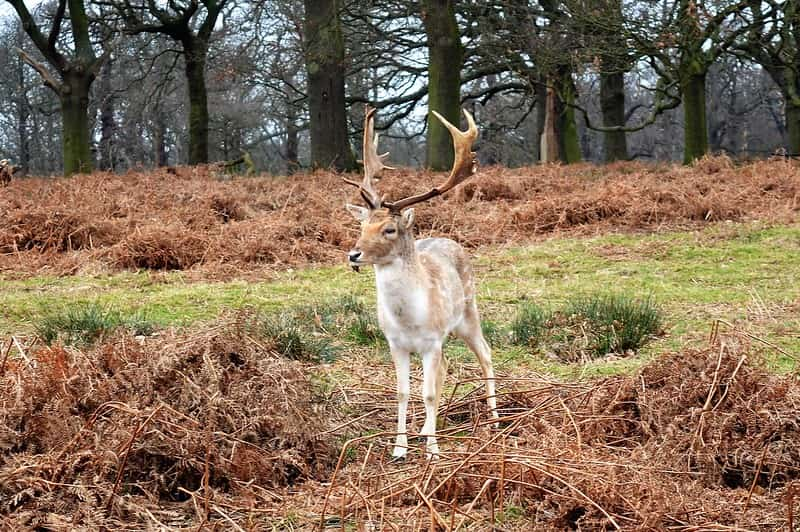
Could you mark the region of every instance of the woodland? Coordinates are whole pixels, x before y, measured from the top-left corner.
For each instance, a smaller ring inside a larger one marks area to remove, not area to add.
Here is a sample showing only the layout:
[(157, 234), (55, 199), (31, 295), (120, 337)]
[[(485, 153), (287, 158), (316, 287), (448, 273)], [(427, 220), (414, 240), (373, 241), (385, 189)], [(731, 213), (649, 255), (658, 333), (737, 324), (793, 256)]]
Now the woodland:
[[(515, 167), (551, 159), (565, 163), (638, 159), (692, 161), (709, 152), (748, 158), (800, 153), (800, 26), (797, 0), (611, 0), (521, 1), (265, 0), (250, 2), (227, 0), (49, 0), (39, 3), (3, 0), (0, 11), (0, 154), (33, 175), (69, 174), (97, 169), (117, 171), (175, 165), (246, 161), (235, 168), (283, 174), (314, 167), (355, 170), (365, 102), (379, 108), (377, 128), (396, 164), (444, 170), (452, 158), (447, 132), (426, 113), (433, 108), (457, 124), (460, 106), (473, 111), (482, 132), (478, 145), (481, 163)], [(545, 127), (548, 89), (552, 89), (554, 153), (540, 155), (540, 139)]]

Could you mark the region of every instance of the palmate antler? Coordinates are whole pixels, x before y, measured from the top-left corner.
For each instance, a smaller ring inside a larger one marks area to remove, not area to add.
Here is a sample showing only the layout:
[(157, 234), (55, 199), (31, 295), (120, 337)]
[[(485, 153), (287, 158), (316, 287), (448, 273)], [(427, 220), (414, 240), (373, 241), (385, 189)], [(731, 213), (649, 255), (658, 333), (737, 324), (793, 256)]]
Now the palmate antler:
[(462, 131), (448, 121), (435, 110), (431, 111), (434, 115), (450, 132), (453, 140), (454, 150), (454, 163), (447, 180), (439, 186), (433, 188), (427, 192), (392, 202), (385, 201), (374, 188), (373, 179), (377, 177), (383, 169), (392, 169), (382, 164), (389, 153), (378, 155), (377, 150), (378, 136), (374, 134), (374, 116), (376, 109), (367, 106), (365, 118), (363, 147), (364, 153), (364, 181), (360, 183), (345, 179), (347, 183), (359, 187), (362, 197), (371, 209), (383, 207), (397, 213), (403, 209), (445, 193), (464, 181), (475, 173), (477, 168), (476, 152), (471, 151), (472, 146), (478, 135), (478, 130), (473, 118), (467, 110), (463, 110), (468, 126), (467, 131)]
[(361, 195), (364, 200), (371, 209), (379, 208), (383, 203), (382, 199), (374, 187), (373, 179), (378, 178), (383, 169), (395, 169), (384, 165), (384, 160), (389, 154), (388, 152), (379, 156), (377, 152), (377, 148), (379, 137), (374, 131), (374, 116), (377, 110), (367, 105), (365, 111), (365, 116), (363, 140), (363, 158), (364, 180), (360, 183), (344, 178), (344, 182), (359, 187)]

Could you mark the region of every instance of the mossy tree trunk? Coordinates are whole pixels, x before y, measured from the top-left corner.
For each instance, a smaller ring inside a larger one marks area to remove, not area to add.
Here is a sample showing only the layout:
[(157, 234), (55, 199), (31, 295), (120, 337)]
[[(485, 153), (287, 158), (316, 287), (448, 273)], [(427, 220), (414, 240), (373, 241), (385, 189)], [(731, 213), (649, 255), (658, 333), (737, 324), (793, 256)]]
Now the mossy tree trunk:
[[(624, 72), (616, 72), (600, 73), (600, 102), (604, 127), (625, 127), (625, 93)], [(603, 131), (604, 145), (604, 161), (609, 162), (628, 159), (627, 137), (625, 131)]]
[(785, 114), (785, 119), (788, 138), (788, 143), (787, 150), (791, 155), (796, 156), (800, 155), (800, 106), (789, 101), (786, 105)]
[(205, 72), (208, 44), (193, 38), (188, 38), (184, 45), (184, 59), (188, 93), (189, 105), (189, 165), (209, 163), (209, 116)]
[[(793, 61), (788, 61), (782, 69), (773, 64), (768, 64), (766, 70), (779, 87), (785, 103), (784, 112), (784, 118), (787, 137), (786, 151), (793, 156), (800, 155), (800, 69), (800, 50), (794, 50), (795, 56)], [(800, 42), (800, 29), (798, 29), (798, 42)]]
[(92, 157), (90, 149), (89, 118), (89, 92), (92, 80), (78, 73), (74, 75), (66, 75), (59, 94), (61, 104), (62, 124), (62, 139), (64, 174), (69, 175), (76, 173), (87, 173), (92, 171)]
[(310, 121), (309, 126), (311, 141), (311, 163), (314, 168), (333, 168), (338, 171), (354, 171), (357, 166), (349, 140), (345, 97), (344, 68), (344, 44), (339, 17), (339, 2), (335, 0), (305, 0), (305, 59), (308, 78), (308, 94)]
[[(57, 76), (53, 75), (48, 68), (23, 51), (19, 51), (21, 58), (38, 72), (46, 86), (55, 92), (61, 104), (62, 126), (63, 169), (65, 175), (92, 171), (92, 159), (90, 145), (89, 117), (88, 113), (90, 88), (107, 56), (96, 57), (90, 39), (89, 21), (83, 0), (58, 0), (51, 21), (52, 26), (46, 37), (22, 0), (9, 0), (20, 18), (23, 28)], [(59, 43), (65, 40), (71, 42), (73, 48), (68, 56), (58, 50)], [(69, 20), (71, 32), (68, 39), (60, 39), (64, 21)]]
[(677, 73), (684, 113), (684, 152), (683, 163), (688, 164), (705, 155), (709, 151), (708, 132), (706, 113), (706, 79), (708, 70), (713, 62), (715, 55), (703, 49), (706, 35), (701, 26), (701, 18), (696, 5), (692, 0), (680, 0), (680, 15), (678, 19), (680, 25), (679, 46), (680, 56), (677, 68)]
[[(429, 55), (428, 78), (428, 89), (429, 109), (435, 110), (456, 126), (460, 123), (460, 107), (461, 69), (463, 62), (463, 50), (460, 40), (460, 33), (456, 19), (453, 0), (424, 0), (422, 17), (427, 37)], [(429, 112), (428, 121), (426, 156), (426, 166), (433, 170), (449, 170), (453, 163), (453, 147), (450, 132)]]
[(681, 76), (681, 90), (684, 113), (684, 164), (690, 164), (695, 160), (705, 155), (708, 151), (708, 133), (706, 115), (706, 70), (694, 70)]
[(572, 77), (571, 69), (564, 67), (559, 69), (557, 81), (558, 97), (556, 103), (556, 120), (555, 127), (558, 145), (559, 160), (567, 164), (575, 163), (582, 161), (582, 155), (575, 118), (575, 111), (571, 104), (575, 102), (576, 90)]

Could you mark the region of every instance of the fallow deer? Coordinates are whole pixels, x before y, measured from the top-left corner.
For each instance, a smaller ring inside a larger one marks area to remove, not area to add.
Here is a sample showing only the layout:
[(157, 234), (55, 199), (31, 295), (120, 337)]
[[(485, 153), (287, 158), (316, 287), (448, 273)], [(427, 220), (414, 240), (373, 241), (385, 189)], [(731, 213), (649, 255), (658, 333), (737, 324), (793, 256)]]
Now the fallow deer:
[(22, 168), (12, 165), (8, 159), (2, 159), (0, 162), (0, 185), (4, 186), (4, 187), (9, 185), (11, 181), (14, 174)]
[(423, 370), (422, 394), (425, 410), (425, 420), (420, 435), (426, 437), (426, 457), (437, 457), (439, 450), (435, 434), (437, 414), (446, 367), (442, 354), (443, 341), (452, 333), (463, 340), (477, 356), (485, 379), (488, 403), (492, 418), (497, 419), (494, 376), (490, 348), (483, 336), (476, 301), (475, 284), (469, 256), (459, 244), (447, 238), (429, 238), (415, 240), (413, 229), (414, 210), (408, 207), (445, 193), (474, 174), (477, 166), (475, 155), (470, 149), (479, 132), (471, 115), (464, 109), (469, 129), (461, 131), (436, 112), (431, 111), (451, 133), (455, 150), (454, 164), (447, 180), (430, 191), (390, 203), (376, 191), (373, 180), (386, 168), (384, 161), (389, 154), (377, 155), (378, 136), (374, 134), (374, 109), (367, 107), (364, 127), (363, 148), (364, 177), (361, 183), (344, 179), (348, 183), (358, 187), (367, 208), (348, 204), (347, 208), (361, 223), (361, 235), (348, 257), (350, 264), (356, 272), (361, 265), (373, 265), (376, 275), (378, 322), (388, 342), (396, 371), (398, 408), (397, 432), (393, 453), (394, 458), (404, 458), (408, 451), (406, 418), (410, 387), (410, 353), (421, 355)]

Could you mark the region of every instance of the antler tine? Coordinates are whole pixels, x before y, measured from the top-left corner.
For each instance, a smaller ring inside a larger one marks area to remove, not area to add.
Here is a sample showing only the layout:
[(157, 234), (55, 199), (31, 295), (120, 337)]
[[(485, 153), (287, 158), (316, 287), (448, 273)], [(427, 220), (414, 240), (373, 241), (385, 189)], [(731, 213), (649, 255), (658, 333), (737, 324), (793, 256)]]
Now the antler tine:
[(478, 135), (478, 129), (471, 114), (466, 109), (462, 109), (467, 121), (468, 126), (466, 131), (462, 131), (448, 121), (435, 110), (431, 110), (432, 114), (448, 129), (452, 136), (454, 149), (454, 159), (453, 166), (447, 180), (443, 183), (427, 192), (390, 203), (383, 203), (390, 209), (397, 212), (411, 205), (425, 201), (448, 191), (464, 181), (475, 173), (477, 169), (476, 153), (470, 150)]
[(364, 177), (361, 183), (354, 182), (348, 179), (343, 179), (349, 184), (359, 187), (362, 197), (370, 208), (374, 209), (380, 207), (382, 203), (382, 199), (374, 187), (374, 179), (380, 178), (380, 174), (383, 169), (394, 169), (391, 167), (384, 165), (384, 160), (389, 154), (388, 152), (384, 154), (378, 154), (377, 150), (379, 135), (374, 133), (374, 116), (377, 110), (367, 105), (365, 109), (365, 115), (363, 141), (363, 161)]

